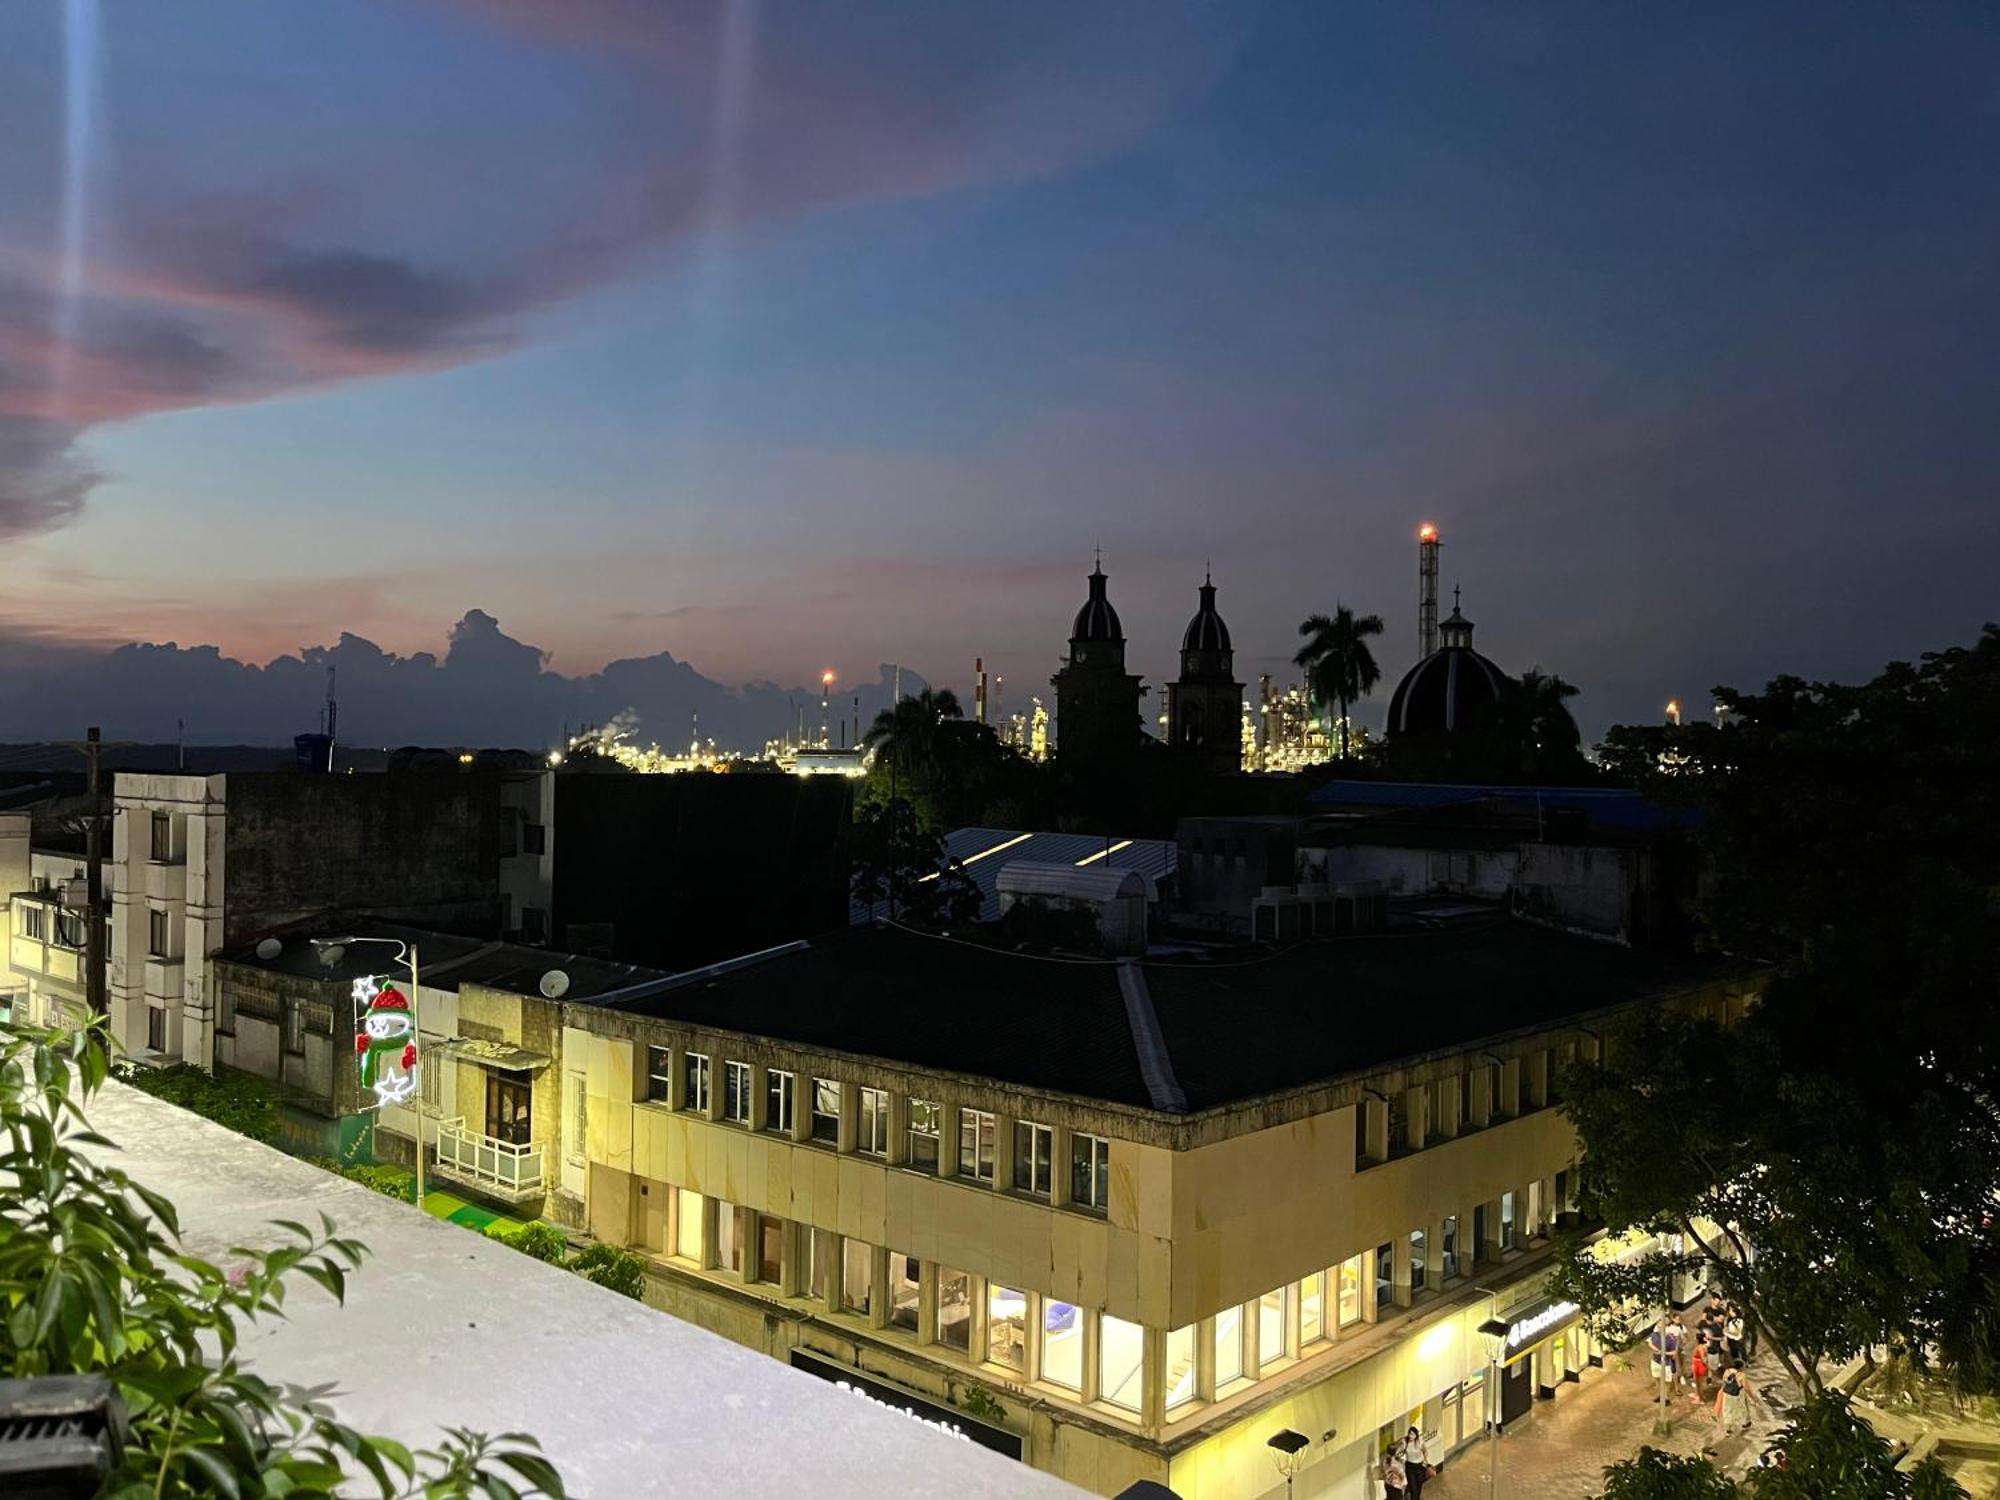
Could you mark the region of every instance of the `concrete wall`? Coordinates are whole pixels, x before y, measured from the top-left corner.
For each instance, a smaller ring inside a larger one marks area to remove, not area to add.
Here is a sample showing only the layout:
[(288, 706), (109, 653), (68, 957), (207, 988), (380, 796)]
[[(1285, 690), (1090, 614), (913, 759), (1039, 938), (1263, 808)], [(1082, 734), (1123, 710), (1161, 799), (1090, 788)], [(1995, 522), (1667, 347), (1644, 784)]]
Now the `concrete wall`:
[(1631, 940), (1642, 923), (1646, 893), (1650, 885), (1651, 859), (1643, 849), (1530, 843), (1522, 846), (1516, 906), (1525, 914), (1560, 927)]

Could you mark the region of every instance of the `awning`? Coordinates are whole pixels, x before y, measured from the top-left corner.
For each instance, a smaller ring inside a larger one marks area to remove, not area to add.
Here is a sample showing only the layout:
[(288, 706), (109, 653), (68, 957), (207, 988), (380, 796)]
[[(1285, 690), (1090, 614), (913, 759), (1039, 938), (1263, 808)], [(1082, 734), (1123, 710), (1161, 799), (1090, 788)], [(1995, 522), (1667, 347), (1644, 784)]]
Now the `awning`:
[(549, 1066), (553, 1060), (550, 1056), (507, 1043), (475, 1038), (457, 1038), (443, 1044), (438, 1050), (474, 1063), (501, 1071), (519, 1073), (535, 1072)]

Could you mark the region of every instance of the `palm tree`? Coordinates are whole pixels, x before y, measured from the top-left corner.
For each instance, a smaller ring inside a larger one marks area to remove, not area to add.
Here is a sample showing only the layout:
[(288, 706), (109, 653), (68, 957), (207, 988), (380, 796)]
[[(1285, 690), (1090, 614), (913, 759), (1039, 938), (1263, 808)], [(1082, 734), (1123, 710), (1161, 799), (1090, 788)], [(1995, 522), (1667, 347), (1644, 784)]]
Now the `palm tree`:
[(1338, 704), (1341, 758), (1348, 756), (1348, 706), (1366, 696), (1380, 680), (1380, 670), (1366, 642), (1368, 637), (1381, 634), (1385, 626), (1378, 615), (1356, 617), (1346, 605), (1338, 603), (1333, 617), (1317, 613), (1300, 624), (1299, 634), (1307, 638), (1293, 662), (1306, 670), (1307, 685), (1313, 699), (1323, 707), (1329, 703)]
[(889, 765), (892, 773), (919, 774), (935, 770), (939, 755), (939, 729), (944, 720), (962, 718), (962, 709), (952, 690), (926, 688), (912, 696), (901, 698), (890, 707), (879, 711), (861, 743)]
[(1565, 763), (1579, 754), (1580, 731), (1565, 702), (1580, 690), (1553, 674), (1544, 674), (1536, 666), (1520, 676), (1517, 692), (1519, 731), (1523, 738), (1523, 758), (1529, 769), (1538, 771), (1555, 763)]

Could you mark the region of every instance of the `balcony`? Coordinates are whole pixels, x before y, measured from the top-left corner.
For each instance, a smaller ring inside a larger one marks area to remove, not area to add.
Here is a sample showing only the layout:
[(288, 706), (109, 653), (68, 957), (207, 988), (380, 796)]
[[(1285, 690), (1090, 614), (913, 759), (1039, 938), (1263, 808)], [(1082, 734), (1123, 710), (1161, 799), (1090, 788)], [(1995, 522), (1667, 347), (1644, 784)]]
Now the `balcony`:
[(436, 1170), (439, 1175), (469, 1186), (488, 1197), (513, 1204), (542, 1196), (544, 1189), (543, 1149), (536, 1145), (515, 1145), (469, 1129), (462, 1116), (440, 1122), (437, 1127)]
[(144, 886), (147, 899), (155, 903), (179, 903), (185, 900), (187, 876), (187, 868), (185, 862), (163, 862), (156, 861), (145, 864)]
[(149, 955), (144, 961), (143, 990), (147, 997), (164, 1001), (179, 1002), (183, 995), (184, 963), (182, 959)]

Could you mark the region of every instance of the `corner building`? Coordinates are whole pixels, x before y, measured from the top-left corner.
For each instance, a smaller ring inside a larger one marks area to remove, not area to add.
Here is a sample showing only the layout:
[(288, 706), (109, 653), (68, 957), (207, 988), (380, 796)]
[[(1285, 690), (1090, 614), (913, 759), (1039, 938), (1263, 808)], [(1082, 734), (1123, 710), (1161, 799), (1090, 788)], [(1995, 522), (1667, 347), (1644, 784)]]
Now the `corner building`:
[[(1542, 1296), (1553, 1224), (1573, 1208), (1575, 1136), (1556, 1108), (1554, 1078), (1563, 1058), (1594, 1055), (1607, 1023), (1628, 1007), (1670, 1004), (1729, 1019), (1750, 1001), (1755, 975), (1717, 962), (1637, 952), (1499, 920), (1459, 930), (1390, 934), (1215, 961), (1056, 963), (881, 927), (787, 948), (564, 1011), (559, 1063), (565, 1077), (562, 1183), (549, 1209), (649, 1257), (649, 1302), (815, 1374), (840, 1379), (1103, 1495), (1151, 1478), (1194, 1500), (1283, 1494), (1267, 1439), (1286, 1428), (1309, 1438), (1295, 1496), (1363, 1500), (1386, 1438), (1419, 1421), (1450, 1451), (1582, 1375), (1595, 1355), (1569, 1310)], [(1480, 1323), (1496, 1315), (1514, 1324), (1499, 1391), (1488, 1391)]]

